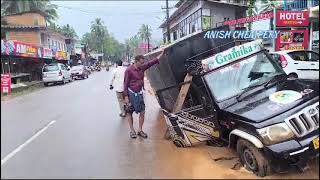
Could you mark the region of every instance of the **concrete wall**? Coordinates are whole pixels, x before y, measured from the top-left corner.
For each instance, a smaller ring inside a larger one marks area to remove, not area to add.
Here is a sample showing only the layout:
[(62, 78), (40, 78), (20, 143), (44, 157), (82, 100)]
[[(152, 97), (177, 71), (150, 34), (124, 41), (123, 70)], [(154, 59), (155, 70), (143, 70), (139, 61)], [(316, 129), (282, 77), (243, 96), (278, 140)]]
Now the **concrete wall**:
[(46, 26), (46, 22), (45, 18), (41, 15), (36, 13), (24, 13), (26, 14), (16, 15), (8, 16), (4, 17), (4, 18), (10, 26), (11, 25), (16, 25), (33, 26), (41, 26), (45, 27)]
[(15, 40), (26, 43), (33, 44), (38, 46), (41, 45), (40, 36), (40, 32), (38, 31), (10, 31), (6, 33), (6, 37), (9, 40)]
[[(236, 18), (236, 6), (222, 4), (209, 2), (205, 2), (203, 8), (210, 9), (211, 19), (211, 24), (214, 28), (217, 25), (215, 24), (224, 22), (224, 18), (228, 18), (231, 20)], [(240, 18), (239, 16), (238, 18)]]

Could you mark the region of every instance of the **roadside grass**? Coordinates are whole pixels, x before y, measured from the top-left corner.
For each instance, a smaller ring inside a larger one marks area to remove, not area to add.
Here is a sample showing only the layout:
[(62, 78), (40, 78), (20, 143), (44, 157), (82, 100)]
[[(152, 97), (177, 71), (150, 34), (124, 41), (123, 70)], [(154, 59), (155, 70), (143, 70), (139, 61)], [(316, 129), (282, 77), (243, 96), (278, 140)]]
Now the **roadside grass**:
[(16, 97), (28, 94), (39, 90), (43, 88), (44, 87), (43, 83), (35, 83), (37, 84), (32, 84), (28, 86), (24, 87), (23, 87), (12, 89), (11, 95), (7, 95), (1, 94), (1, 101), (2, 101)]

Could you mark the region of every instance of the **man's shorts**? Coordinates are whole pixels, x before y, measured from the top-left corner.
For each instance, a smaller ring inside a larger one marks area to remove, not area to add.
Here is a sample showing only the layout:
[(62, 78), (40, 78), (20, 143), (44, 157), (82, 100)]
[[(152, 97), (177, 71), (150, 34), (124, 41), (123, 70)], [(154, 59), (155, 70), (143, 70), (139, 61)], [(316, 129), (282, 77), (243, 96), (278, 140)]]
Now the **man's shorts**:
[(137, 93), (136, 93), (129, 89), (128, 92), (128, 96), (130, 105), (125, 108), (127, 113), (133, 114), (131, 113), (135, 112), (138, 113), (146, 111), (145, 110), (145, 106), (143, 92), (141, 91)]

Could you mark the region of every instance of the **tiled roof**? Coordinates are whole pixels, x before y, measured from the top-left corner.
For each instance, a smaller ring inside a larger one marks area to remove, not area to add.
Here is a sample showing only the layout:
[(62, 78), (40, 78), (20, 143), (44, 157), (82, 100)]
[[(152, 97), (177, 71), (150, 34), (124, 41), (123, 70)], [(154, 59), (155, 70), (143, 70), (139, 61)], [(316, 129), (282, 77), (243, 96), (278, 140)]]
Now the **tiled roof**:
[(24, 12), (9, 14), (11, 15), (5, 15), (4, 17), (8, 16), (12, 16), (21, 15), (29, 13), (34, 13), (39, 14), (45, 17), (47, 16), (44, 12), (37, 10), (32, 10)]
[(39, 30), (46, 29), (46, 27), (42, 26), (36, 26), (20, 25), (1, 25), (1, 28), (4, 29), (19, 29), (28, 30), (26, 29), (30, 30), (32, 29), (35, 30)]

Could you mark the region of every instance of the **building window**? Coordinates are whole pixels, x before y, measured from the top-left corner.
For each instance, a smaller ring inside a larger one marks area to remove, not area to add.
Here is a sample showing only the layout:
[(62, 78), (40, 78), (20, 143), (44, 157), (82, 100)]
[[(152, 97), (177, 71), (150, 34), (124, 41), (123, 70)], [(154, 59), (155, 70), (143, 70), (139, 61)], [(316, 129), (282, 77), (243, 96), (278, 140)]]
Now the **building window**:
[(177, 31), (174, 31), (173, 34), (173, 40), (177, 40)]

